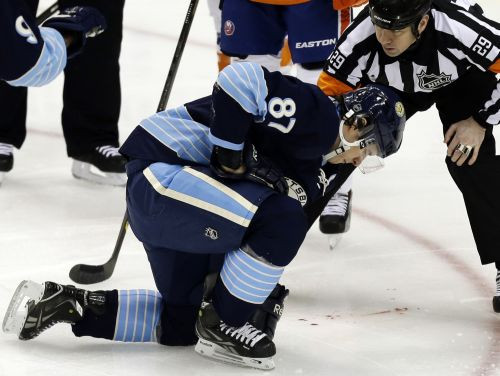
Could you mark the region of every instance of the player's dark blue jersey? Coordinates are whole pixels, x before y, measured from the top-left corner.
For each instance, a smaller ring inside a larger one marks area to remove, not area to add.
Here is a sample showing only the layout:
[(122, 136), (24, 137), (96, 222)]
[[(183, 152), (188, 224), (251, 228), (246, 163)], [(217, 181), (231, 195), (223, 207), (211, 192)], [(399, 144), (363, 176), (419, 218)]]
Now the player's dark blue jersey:
[[(181, 107), (158, 113), (142, 121), (122, 146), (121, 152), (129, 157), (155, 162), (208, 165), (213, 146), (217, 145), (234, 150), (242, 150), (246, 142), (252, 142), (259, 152), (272, 160), (290, 180), (292, 195), (295, 188), (292, 184), (297, 183), (305, 190), (309, 203), (323, 193), (328, 182), (322, 169), (322, 156), (330, 151), (337, 137), (339, 126), (338, 104), (325, 95), (315, 86), (276, 72), (271, 73), (255, 63), (242, 63), (229, 66), (220, 73), (212, 95), (187, 104)], [(301, 204), (306, 203), (300, 198)]]
[(33, 16), (22, 0), (1, 0), (0, 5), (0, 79), (4, 80), (14, 86), (41, 86), (50, 82), (64, 69), (66, 62), (66, 47), (62, 35), (54, 29), (43, 27), (39, 29)]

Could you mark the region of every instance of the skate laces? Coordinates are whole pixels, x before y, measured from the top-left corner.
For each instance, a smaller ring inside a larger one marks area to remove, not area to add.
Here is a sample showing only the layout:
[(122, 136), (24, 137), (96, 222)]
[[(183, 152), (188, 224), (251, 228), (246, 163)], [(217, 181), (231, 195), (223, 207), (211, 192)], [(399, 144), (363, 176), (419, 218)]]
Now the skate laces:
[(233, 337), (243, 343), (252, 347), (263, 338), (267, 335), (252, 325), (248, 323), (241, 327), (237, 328), (229, 326), (221, 321), (220, 328), (222, 332)]
[(105, 146), (96, 147), (96, 149), (99, 153), (103, 155), (107, 158), (108, 158), (120, 156), (122, 155), (118, 152), (119, 149), (120, 148), (109, 145), (103, 145)]
[(321, 215), (333, 215), (344, 216), (347, 211), (349, 200), (348, 193), (336, 193), (329, 201), (323, 211)]
[(13, 145), (5, 143), (0, 143), (0, 155), (4, 155), (8, 156), (13, 154)]

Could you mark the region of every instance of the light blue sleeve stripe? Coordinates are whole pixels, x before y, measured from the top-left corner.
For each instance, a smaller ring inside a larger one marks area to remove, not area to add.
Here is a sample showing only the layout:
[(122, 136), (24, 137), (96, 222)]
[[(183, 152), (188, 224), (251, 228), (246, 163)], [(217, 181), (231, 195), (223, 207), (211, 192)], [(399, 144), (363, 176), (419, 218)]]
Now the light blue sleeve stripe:
[(19, 78), (11, 81), (7, 81), (10, 85), (15, 86), (40, 87), (49, 83), (55, 79), (62, 71), (66, 65), (67, 55), (65, 42), (61, 34), (54, 29), (46, 27), (41, 27), (40, 30), (44, 43), (42, 52), (36, 64), (29, 71)]
[[(149, 168), (158, 181), (166, 188), (206, 202), (229, 211), (241, 217), (246, 218), (254, 215), (248, 209), (224, 192), (216, 187), (197, 177), (182, 170), (182, 166), (165, 164), (166, 163), (153, 163)], [(229, 189), (226, 185), (226, 189)]]
[(209, 128), (193, 120), (184, 106), (160, 112), (159, 112), (140, 122), (141, 127), (163, 144), (175, 152), (181, 158), (203, 164), (208, 165), (209, 163), (213, 145), (208, 136)]
[(230, 96), (247, 112), (253, 114), (256, 121), (263, 121), (267, 113), (267, 104), (265, 100), (267, 96), (268, 92), (267, 86), (261, 66), (254, 63), (247, 62), (232, 64), (223, 69), (219, 74), (217, 82), (222, 89)]
[(215, 136), (210, 132), (209, 134), (209, 138), (211, 142), (215, 145), (223, 147), (227, 149), (238, 151), (243, 150), (244, 146), (244, 142), (239, 144), (232, 143), (225, 140), (219, 138)]

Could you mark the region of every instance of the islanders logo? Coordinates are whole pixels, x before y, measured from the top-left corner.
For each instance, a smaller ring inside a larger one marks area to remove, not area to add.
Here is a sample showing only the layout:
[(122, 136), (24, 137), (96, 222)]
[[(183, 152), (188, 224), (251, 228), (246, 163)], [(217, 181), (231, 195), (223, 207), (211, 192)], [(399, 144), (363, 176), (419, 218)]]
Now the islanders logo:
[(234, 24), (231, 20), (226, 20), (223, 27), (224, 33), (226, 36), (230, 36), (234, 34), (235, 29), (235, 25)]

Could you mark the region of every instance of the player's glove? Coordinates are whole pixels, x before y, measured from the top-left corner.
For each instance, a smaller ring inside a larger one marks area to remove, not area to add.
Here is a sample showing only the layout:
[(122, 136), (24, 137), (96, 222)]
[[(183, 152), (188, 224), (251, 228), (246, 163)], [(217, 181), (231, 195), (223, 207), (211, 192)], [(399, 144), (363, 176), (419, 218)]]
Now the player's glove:
[(281, 317), (284, 309), (284, 300), (289, 294), (289, 290), (284, 287), (283, 285), (277, 284), (275, 288), (264, 302), (259, 307), (252, 316), (249, 321), (253, 326), (268, 335), (268, 337), (272, 340), (275, 334), (277, 324)]
[(282, 172), (275, 166), (273, 162), (264, 156), (259, 154), (253, 144), (248, 144), (244, 150), (244, 161), (246, 168), (245, 178), (258, 183), (266, 185), (283, 194), (288, 194), (288, 184)]
[(237, 151), (218, 146), (214, 146), (212, 151), (210, 165), (211, 168), (219, 177), (233, 179), (242, 179), (244, 174), (238, 174), (227, 170), (228, 168), (232, 170), (238, 170), (243, 164), (243, 151), (241, 150)]
[[(263, 184), (275, 190), (280, 193), (284, 194), (288, 194), (288, 184), (282, 172), (267, 158), (259, 154), (253, 144), (247, 144), (242, 151), (236, 151), (224, 148), (219, 146), (215, 146), (212, 153), (210, 165), (212, 169), (219, 177), (233, 179), (244, 179)], [(241, 171), (240, 173), (229, 171), (223, 167)]]
[(61, 11), (60, 14), (50, 18), (44, 22), (42, 26), (56, 29), (66, 38), (70, 37), (70, 43), (67, 50), (68, 59), (81, 53), (86, 43), (87, 39), (98, 35), (106, 29), (106, 22), (104, 16), (96, 9), (92, 7), (86, 7), (74, 6), (76, 7), (67, 8)]

